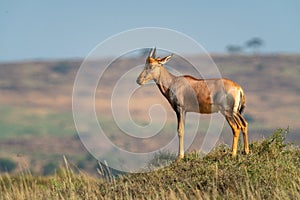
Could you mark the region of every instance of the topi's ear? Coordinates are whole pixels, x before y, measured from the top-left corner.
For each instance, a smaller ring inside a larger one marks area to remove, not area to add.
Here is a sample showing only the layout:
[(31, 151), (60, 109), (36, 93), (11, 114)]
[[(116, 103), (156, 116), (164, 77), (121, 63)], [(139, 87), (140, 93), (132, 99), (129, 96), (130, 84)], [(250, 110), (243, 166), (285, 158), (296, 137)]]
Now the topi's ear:
[(160, 64), (164, 64), (170, 60), (170, 58), (174, 55), (172, 54), (163, 58), (158, 61)]

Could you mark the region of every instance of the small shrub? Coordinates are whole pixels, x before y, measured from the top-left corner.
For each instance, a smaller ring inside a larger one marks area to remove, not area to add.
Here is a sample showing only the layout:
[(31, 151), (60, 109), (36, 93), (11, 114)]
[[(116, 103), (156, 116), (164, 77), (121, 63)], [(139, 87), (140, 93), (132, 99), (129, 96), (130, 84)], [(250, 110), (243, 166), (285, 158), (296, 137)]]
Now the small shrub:
[(78, 165), (76, 166), (80, 169), (85, 169), (86, 165), (85, 161), (83, 160), (79, 160), (76, 165)]
[(257, 64), (256, 67), (257, 72), (258, 71), (262, 71), (265, 67), (264, 65), (260, 63), (261, 64)]
[(255, 120), (251, 114), (246, 113), (245, 115), (244, 113), (244, 116), (245, 120), (249, 123), (253, 123)]
[(286, 137), (289, 131), (289, 129), (284, 130), (280, 128), (279, 128), (266, 140), (265, 140), (262, 142), (260, 150), (258, 152), (259, 155), (265, 155), (267, 154), (270, 158), (270, 156), (274, 156), (276, 157), (280, 156), (284, 149), (287, 145), (285, 142)]
[(62, 62), (60, 63), (59, 63), (56, 65), (52, 67), (52, 70), (57, 73), (64, 75), (68, 73), (71, 69), (69, 65), (63, 62)]
[(49, 175), (54, 174), (58, 167), (56, 163), (52, 162), (50, 162), (46, 164), (43, 168), (43, 175)]
[(148, 165), (150, 169), (153, 168), (158, 168), (166, 166), (173, 162), (175, 159), (176, 161), (177, 156), (176, 155), (169, 152), (160, 152), (156, 154), (155, 154), (153, 159), (150, 161)]
[(17, 164), (13, 161), (7, 158), (0, 158), (0, 172), (8, 172), (8, 173), (13, 171), (16, 168)]

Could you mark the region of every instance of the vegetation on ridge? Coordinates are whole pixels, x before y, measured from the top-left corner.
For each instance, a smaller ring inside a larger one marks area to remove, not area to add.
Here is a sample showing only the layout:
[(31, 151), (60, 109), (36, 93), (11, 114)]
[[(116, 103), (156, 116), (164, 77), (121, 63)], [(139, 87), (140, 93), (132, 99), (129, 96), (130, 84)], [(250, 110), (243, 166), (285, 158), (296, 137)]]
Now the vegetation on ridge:
[(219, 146), (207, 155), (203, 157), (196, 153), (187, 154), (186, 158), (179, 162), (173, 163), (167, 167), (156, 170), (148, 173), (132, 174), (123, 175), (118, 177), (106, 176), (106, 179), (97, 179), (81, 173), (77, 174), (70, 169), (67, 162), (65, 169), (58, 172), (53, 176), (45, 177), (36, 177), (26, 173), (16, 176), (5, 175), (0, 178), (0, 189), (1, 199), (112, 199), (300, 199), (300, 149), (291, 144), (286, 144), (284, 141), (288, 130), (279, 129), (268, 138), (260, 141), (252, 142), (250, 145), (251, 154), (247, 155), (240, 154), (233, 159), (230, 155), (230, 149), (226, 146)]

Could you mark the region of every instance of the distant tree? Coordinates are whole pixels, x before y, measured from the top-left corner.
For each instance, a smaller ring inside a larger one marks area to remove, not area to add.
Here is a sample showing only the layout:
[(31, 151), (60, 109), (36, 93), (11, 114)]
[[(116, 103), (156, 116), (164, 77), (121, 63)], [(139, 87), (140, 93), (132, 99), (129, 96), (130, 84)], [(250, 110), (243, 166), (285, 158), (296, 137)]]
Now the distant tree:
[(58, 169), (58, 165), (55, 163), (51, 161), (49, 162), (45, 165), (44, 164), (43, 171), (43, 175), (50, 175), (55, 173), (55, 169), (56, 170)]
[(13, 161), (9, 159), (5, 158), (0, 158), (0, 172), (11, 172), (16, 168), (17, 164)]
[(60, 62), (58, 63), (52, 67), (52, 71), (53, 71), (60, 74), (64, 75), (68, 73), (71, 69), (72, 68), (68, 65), (69, 64), (64, 62)]
[(227, 45), (226, 48), (227, 52), (232, 54), (241, 53), (243, 49), (241, 46), (237, 45)]
[(243, 115), (245, 116), (244, 117), (248, 123), (252, 123), (256, 121), (255, 120), (252, 115), (251, 115), (247, 113)]
[(84, 169), (86, 166), (86, 164), (84, 160), (79, 160), (77, 163), (77, 167), (80, 169)]
[(257, 37), (254, 37), (250, 39), (251, 40), (246, 41), (245, 46), (250, 49), (253, 49), (253, 52), (256, 53), (258, 52), (259, 48), (261, 48), (263, 46), (264, 42), (261, 38)]

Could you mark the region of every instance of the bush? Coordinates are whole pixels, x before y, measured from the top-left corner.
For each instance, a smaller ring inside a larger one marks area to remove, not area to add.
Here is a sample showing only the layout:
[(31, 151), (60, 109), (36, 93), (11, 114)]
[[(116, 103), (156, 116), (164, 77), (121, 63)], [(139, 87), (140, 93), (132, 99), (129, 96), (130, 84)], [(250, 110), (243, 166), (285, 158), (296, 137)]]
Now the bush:
[(49, 175), (54, 174), (57, 168), (58, 168), (57, 164), (53, 162), (50, 162), (46, 164), (43, 168), (43, 175)]
[(13, 171), (16, 168), (17, 164), (13, 161), (7, 158), (0, 158), (0, 172), (8, 172), (8, 173)]
[(51, 68), (53, 69), (52, 70), (57, 73), (64, 75), (68, 73), (70, 70), (71, 69), (69, 65), (65, 63), (61, 62), (62, 63), (59, 63)]
[(245, 120), (249, 123), (253, 123), (255, 121), (252, 115), (251, 115), (247, 113), (245, 114), (244, 115)]
[(86, 165), (85, 161), (83, 160), (79, 160), (76, 165), (78, 165), (76, 166), (80, 169), (85, 169)]

